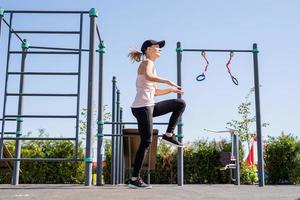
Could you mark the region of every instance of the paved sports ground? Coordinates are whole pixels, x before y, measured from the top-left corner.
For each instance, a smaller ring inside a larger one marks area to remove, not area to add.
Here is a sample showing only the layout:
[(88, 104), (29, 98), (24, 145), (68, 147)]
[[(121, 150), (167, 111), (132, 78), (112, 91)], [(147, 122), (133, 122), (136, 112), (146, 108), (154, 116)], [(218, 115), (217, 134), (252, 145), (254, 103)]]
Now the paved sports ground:
[(0, 200), (11, 200), (16, 199), (29, 200), (68, 200), (66, 199), (75, 200), (86, 200), (90, 199), (105, 200), (163, 200), (167, 199), (180, 200), (186, 199), (187, 200), (201, 199), (210, 200), (253, 200), (260, 199), (265, 200), (269, 199), (296, 200), (300, 200), (300, 186), (292, 186), (288, 185), (259, 187), (255, 185), (246, 185), (236, 186), (227, 184), (229, 185), (185, 185), (182, 187), (175, 185), (153, 185), (153, 189), (130, 189), (126, 186), (122, 185), (118, 186), (112, 186), (108, 185), (103, 187), (98, 187), (94, 186), (88, 187), (81, 185), (20, 185), (16, 186), (8, 185), (0, 185)]

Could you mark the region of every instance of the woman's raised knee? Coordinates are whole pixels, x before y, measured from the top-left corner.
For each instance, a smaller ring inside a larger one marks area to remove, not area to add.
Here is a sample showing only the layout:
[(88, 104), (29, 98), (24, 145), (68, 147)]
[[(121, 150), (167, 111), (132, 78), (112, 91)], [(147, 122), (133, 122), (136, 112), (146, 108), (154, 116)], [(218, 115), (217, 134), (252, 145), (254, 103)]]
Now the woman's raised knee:
[(186, 104), (184, 100), (182, 99), (176, 99), (176, 103), (178, 106), (179, 107), (183, 109), (186, 107)]

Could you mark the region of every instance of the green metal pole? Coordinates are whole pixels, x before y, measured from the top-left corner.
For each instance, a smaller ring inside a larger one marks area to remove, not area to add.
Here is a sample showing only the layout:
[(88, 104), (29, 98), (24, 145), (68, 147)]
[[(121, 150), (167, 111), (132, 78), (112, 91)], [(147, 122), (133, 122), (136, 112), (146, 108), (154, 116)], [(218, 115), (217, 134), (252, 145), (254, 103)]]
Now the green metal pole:
[(258, 59), (258, 52), (257, 45), (255, 42), (253, 45), (253, 53), (254, 73), (255, 93), (256, 117), (256, 123), (257, 143), (257, 148), (258, 162), (259, 182), (259, 186), (262, 187), (265, 185), (264, 174), (264, 169), (263, 150), (262, 132), (261, 129), (261, 121), (260, 102), (259, 82)]
[(93, 125), (97, 121), (94, 119), (94, 115), (93, 113), (95, 109), (94, 101), (95, 99), (94, 91), (95, 69), (95, 57), (96, 47), (95, 43), (96, 31), (96, 23), (97, 13), (96, 9), (92, 8), (90, 11), (90, 31), (89, 52), (89, 59), (88, 80), (88, 90), (87, 111), (87, 129), (86, 142), (85, 163), (85, 185), (87, 186), (91, 186), (92, 182), (92, 133), (94, 132)]
[(103, 117), (103, 55), (105, 52), (105, 47), (103, 41), (100, 41), (99, 50), (99, 75), (98, 82), (99, 80), (98, 97), (98, 120), (97, 125), (98, 123), (97, 140), (97, 181), (96, 185), (99, 186), (100, 186), (104, 184), (102, 181), (102, 174), (103, 174), (102, 170), (103, 151), (102, 153), (103, 137), (103, 130), (104, 126)]
[[(183, 186), (184, 181), (183, 162), (183, 147), (178, 147), (178, 151), (177, 170), (177, 182), (178, 186)], [(176, 50), (177, 54), (177, 85), (180, 86), (182, 85), (181, 76), (181, 66), (182, 54), (181, 43), (179, 42), (177, 42), (177, 46)], [(182, 118), (181, 116), (179, 120), (178, 118), (178, 139), (181, 143), (182, 141), (183, 136), (182, 129), (183, 124), (182, 122)], [(176, 98), (181, 99), (181, 94), (178, 94)]]
[[(19, 177), (20, 165), (20, 161), (14, 161), (14, 166), (12, 184), (14, 185), (18, 185), (19, 183)], [(26, 53), (29, 47), (29, 45), (26, 40), (25, 38), (24, 41), (22, 44), (22, 51), (21, 68), (21, 72), (25, 72), (25, 67)], [(16, 133), (16, 137), (21, 137), (22, 133), (22, 124), (23, 120), (19, 118), (17, 118), (17, 124)], [(21, 156), (21, 140), (16, 140), (15, 150), (16, 148), (15, 154), (15, 158), (20, 158)], [(20, 95), (18, 100), (18, 115), (22, 115), (23, 111), (23, 97)], [(24, 94), (23, 93), (24, 87), (24, 76), (22, 73), (20, 76), (19, 90), (19, 94)]]

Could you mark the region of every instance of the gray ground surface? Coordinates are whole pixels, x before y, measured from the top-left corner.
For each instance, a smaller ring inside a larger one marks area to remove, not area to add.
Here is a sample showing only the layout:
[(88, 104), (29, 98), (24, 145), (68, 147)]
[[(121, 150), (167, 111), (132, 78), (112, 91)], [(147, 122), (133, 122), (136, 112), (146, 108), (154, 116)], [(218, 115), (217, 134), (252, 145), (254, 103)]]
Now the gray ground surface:
[(89, 187), (81, 185), (20, 185), (16, 186), (8, 185), (0, 185), (0, 200), (22, 199), (23, 200), (45, 200), (43, 199), (52, 200), (56, 199), (59, 200), (86, 200), (91, 199), (96, 200), (109, 200), (113, 199), (132, 200), (138, 199), (139, 200), (145, 200), (149, 199), (154, 200), (161, 200), (168, 199), (181, 200), (185, 199), (189, 200), (200, 199), (208, 199), (217, 200), (221, 199), (242, 200), (247, 199), (252, 200), (257, 199), (261, 199), (265, 200), (270, 199), (300, 200), (300, 186), (270, 186), (260, 187), (253, 185), (244, 185), (240, 186), (228, 185), (185, 185), (181, 187), (174, 185), (153, 185), (153, 189), (130, 189), (126, 186), (122, 185), (118, 186), (111, 186), (109, 185), (101, 187), (93, 186)]

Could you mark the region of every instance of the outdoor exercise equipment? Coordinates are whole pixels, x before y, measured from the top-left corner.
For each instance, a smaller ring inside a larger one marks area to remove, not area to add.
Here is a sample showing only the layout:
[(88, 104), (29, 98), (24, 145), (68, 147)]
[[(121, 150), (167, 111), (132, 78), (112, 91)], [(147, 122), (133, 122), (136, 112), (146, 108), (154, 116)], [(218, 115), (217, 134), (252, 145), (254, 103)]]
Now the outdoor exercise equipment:
[(222, 152), (220, 162), (225, 166), (219, 170), (225, 170), (229, 169), (230, 175), (231, 180), (233, 181), (235, 185), (240, 185), (240, 167), (239, 148), (239, 135), (238, 130), (228, 128), (228, 130), (216, 131), (217, 130), (205, 129), (203, 130), (213, 133), (229, 133), (231, 137), (231, 152)]
[(202, 81), (207, 77), (205, 75), (208, 69), (209, 63), (209, 62), (206, 56), (205, 51), (203, 51), (202, 50), (201, 55), (205, 60), (206, 63), (203, 73), (197, 76), (196, 79), (198, 81)]
[[(261, 121), (260, 100), (259, 83), (258, 60), (258, 53), (259, 53), (256, 42), (253, 44), (253, 48), (250, 50), (245, 50), (223, 49), (190, 49), (182, 48), (180, 42), (177, 42), (176, 53), (177, 51), (177, 84), (182, 87), (181, 76), (182, 64), (181, 64), (183, 52), (226, 52), (230, 53), (230, 56), (226, 66), (231, 77), (233, 82), (237, 85), (238, 83), (236, 79), (233, 76), (230, 71), (230, 63), (234, 53), (238, 52), (241, 53), (250, 53), (253, 55), (254, 77), (255, 100), (256, 114), (256, 127), (258, 155), (258, 163), (259, 185), (261, 187), (265, 185), (264, 178), (263, 150), (262, 140)], [(178, 163), (183, 162), (182, 158), (183, 154), (182, 150), (180, 148), (178, 152), (179, 156)], [(179, 127), (178, 134), (182, 134), (182, 127)], [(178, 179), (179, 184), (183, 184), (183, 179)], [(183, 168), (178, 168), (178, 171), (182, 171), (180, 172), (183, 173)], [(181, 98), (181, 95), (178, 95), (178, 98)], [(182, 165), (178, 164), (178, 167)], [(180, 141), (181, 143), (181, 138)]]
[[(2, 119), (2, 124), (0, 142), (0, 161), (14, 161), (13, 184), (18, 184), (19, 178), (19, 171), (20, 161), (85, 161), (85, 185), (91, 185), (92, 179), (92, 145), (93, 124), (97, 122), (97, 185), (102, 185), (102, 145), (104, 136), (110, 136), (114, 138), (112, 160), (112, 184), (122, 183), (124, 175), (122, 171), (124, 165), (120, 158), (122, 149), (122, 141), (119, 137), (124, 137), (120, 130), (127, 124), (136, 125), (136, 122), (122, 122), (121, 117), (121, 108), (117, 111), (113, 110), (113, 115), (118, 115), (113, 118), (112, 122), (104, 122), (103, 117), (103, 55), (105, 52), (105, 47), (101, 38), (99, 28), (96, 24), (96, 20), (98, 16), (96, 9), (92, 9), (89, 11), (25, 11), (21, 10), (17, 11), (0, 9), (0, 37), (2, 29), (1, 25), (2, 21), (9, 27), (5, 83), (4, 100)], [(80, 23), (79, 30), (71, 31), (34, 31), (28, 30), (22, 31), (13, 29), (13, 16), (25, 14), (68, 14), (79, 17)], [(72, 118), (76, 120), (76, 136), (69, 138), (36, 138), (22, 137), (22, 123), (27, 118)], [(258, 61), (257, 55), (258, 55), (257, 45), (253, 44), (253, 50), (222, 50), (200, 49), (182, 49), (179, 41), (177, 44), (177, 85), (182, 86), (181, 73), (181, 68), (182, 52), (194, 51), (199, 52), (245, 52), (253, 54), (254, 70), (255, 95), (256, 109), (256, 120), (258, 155), (259, 185), (264, 187), (264, 173), (262, 143), (261, 132), (261, 124), (259, 94)], [(75, 149), (74, 158), (20, 158), (21, 140), (70, 140), (75, 141)], [(68, 97), (72, 97), (77, 99), (76, 104), (76, 115), (27, 115), (23, 113), (23, 96)], [(78, 80), (77, 89), (76, 93), (68, 94), (60, 94), (24, 93), (24, 77), (29, 75), (42, 76), (48, 75), (55, 76), (77, 76)], [(64, 55), (78, 55), (78, 72), (28, 72), (25, 70), (26, 64), (26, 57), (36, 54), (53, 55), (59, 54)], [(78, 158), (78, 138), (79, 116), (81, 60), (83, 52), (88, 52), (89, 56), (88, 73), (87, 114), (87, 128), (85, 158), (83, 159)], [(30, 41), (25, 40), (20, 35), (24, 33), (29, 34), (58, 34), (75, 35), (79, 36), (78, 48), (45, 47), (29, 45)], [(82, 48), (83, 30), (83, 17), (88, 14), (90, 18), (89, 49)], [(3, 144), (4, 140), (16, 140), (15, 154), (14, 158), (3, 158)], [(183, 185), (183, 147), (178, 147), (177, 170), (177, 183), (179, 186)], [(6, 104), (8, 96), (18, 96), (18, 107), (17, 114), (9, 115), (6, 112)], [(96, 66), (94, 60), (97, 52), (99, 53), (98, 100), (98, 107), (94, 106), (95, 93), (94, 88)], [(8, 76), (20, 76), (19, 88), (19, 92), (15, 93), (11, 93), (7, 91), (8, 85)], [(9, 71), (11, 55), (22, 55), (21, 71)], [(5, 131), (5, 121), (14, 121), (17, 123), (15, 137), (4, 137), (8, 134), (13, 134)], [(13, 35), (17, 37), (20, 41), (22, 51), (11, 50), (11, 40)], [(182, 142), (183, 136), (183, 127), (182, 118), (180, 118), (177, 125), (178, 129), (177, 134), (178, 141)], [(112, 124), (112, 134), (104, 134), (103, 130), (104, 124)], [(231, 77), (235, 84), (239, 83), (230, 72), (230, 62), (232, 57), (231, 54), (226, 66)], [(204, 77), (209, 63), (206, 58), (206, 66), (203, 73)], [(96, 50), (96, 36), (98, 40), (99, 48), (100, 49)], [(94, 113), (98, 109), (98, 117), (96, 121)], [(153, 123), (156, 125), (166, 125), (169, 123)], [(8, 22), (4, 17), (5, 13), (9, 15)], [(177, 94), (177, 98), (181, 99), (181, 94)], [(118, 90), (113, 87), (113, 94)], [(117, 105), (114, 98), (113, 106)], [(200, 82), (203, 76), (199, 76)]]
[(226, 67), (230, 76), (232, 80), (235, 85), (238, 85), (238, 81), (232, 74), (230, 69), (231, 61), (234, 55), (234, 52), (230, 52), (229, 55), (229, 59), (226, 64)]
[[(8, 10), (0, 9), (0, 31), (2, 22), (8, 27), (8, 38), (7, 57), (5, 79), (4, 95), (0, 144), (0, 161), (13, 161), (14, 165), (13, 170), (12, 184), (16, 186), (19, 182), (20, 161), (85, 161), (85, 185), (91, 185), (92, 176), (92, 135), (94, 132), (92, 124), (95, 121), (94, 114), (95, 107), (93, 103), (95, 97), (94, 86), (94, 75), (96, 70), (96, 66), (94, 61), (95, 55), (98, 51), (100, 55), (104, 52), (104, 47), (96, 20), (98, 16), (97, 10), (93, 8), (88, 11), (46, 11)], [(74, 137), (64, 138), (49, 138), (27, 137), (22, 137), (23, 121), (29, 118), (39, 119), (43, 118), (70, 119), (75, 119), (76, 132)], [(78, 30), (70, 31), (53, 31), (17, 30), (13, 29), (13, 16), (23, 16), (28, 14), (49, 15), (72, 16), (79, 21), (79, 26)], [(70, 140), (75, 142), (74, 158), (21, 158), (21, 140)], [(55, 97), (76, 98), (76, 114), (70, 115), (51, 115), (47, 114), (41, 115), (32, 115), (24, 114), (23, 97)], [(24, 92), (24, 78), (30, 76), (74, 76), (77, 78), (76, 93), (61, 94), (53, 93), (28, 93)], [(25, 58), (35, 55), (42, 55), (74, 55), (78, 56), (78, 66), (76, 72), (50, 72), (32, 71), (28, 72), (26, 69), (27, 59)], [(88, 73), (87, 104), (87, 131), (86, 140), (85, 159), (78, 158), (79, 108), (81, 92), (80, 89), (82, 53), (87, 52), (89, 56)], [(73, 35), (77, 36), (78, 48), (49, 47), (29, 45), (29, 41), (23, 38), (23, 34), (36, 34), (47, 35), (51, 34), (72, 36)], [(15, 140), (16, 142), (14, 158), (3, 158), (3, 148), (4, 140)], [(86, 38), (89, 40), (89, 48), (85, 50), (82, 46), (83, 34), (83, 18), (89, 14), (89, 37)], [(18, 98), (18, 108), (16, 114), (7, 114), (6, 110), (8, 97), (15, 96)], [(8, 79), (12, 76), (19, 76), (19, 92), (9, 92), (8, 87), (9, 83)], [(21, 55), (21, 66), (20, 70), (13, 70), (9, 60), (14, 56)], [(6, 132), (5, 126), (7, 121), (12, 121), (16, 122), (16, 132)], [(13, 50), (12, 39), (14, 35), (20, 42), (21, 50)], [(99, 49), (96, 51), (96, 38), (98, 39)], [(14, 135), (16, 137), (6, 137), (7, 134)]]
[[(204, 70), (201, 74), (196, 77), (197, 82), (198, 81), (202, 81), (205, 80), (206, 76), (204, 75), (206, 74), (208, 69), (209, 63), (208, 59), (207, 59), (205, 51), (201, 51), (201, 56), (203, 57), (205, 61), (205, 65)], [(232, 80), (235, 85), (238, 85), (238, 81), (232, 74), (230, 69), (231, 61), (234, 55), (234, 52), (230, 52), (229, 56), (229, 60), (226, 63), (226, 67), (229, 74)]]
[[(103, 155), (102, 148), (104, 136), (112, 136), (112, 149), (111, 184), (117, 184), (124, 183), (123, 141), (121, 138), (123, 137), (122, 130), (125, 125), (137, 125), (137, 122), (122, 122), (122, 109), (120, 106), (120, 91), (115, 84), (113, 88), (112, 122), (103, 122), (103, 56), (105, 52), (105, 47), (101, 38), (99, 28), (96, 24), (96, 19), (98, 15), (95, 9), (88, 11), (48, 11), (4, 10), (0, 8), (0, 30), (3, 30), (1, 26), (3, 21), (8, 27), (8, 37), (7, 60), (5, 79), (5, 85), (3, 111), (2, 119), (0, 119), (2, 123), (0, 143), (0, 161), (11, 161), (15, 164), (12, 184), (16, 185), (19, 181), (19, 171), (20, 161), (85, 161), (85, 185), (91, 185), (92, 181), (92, 144), (93, 124), (97, 122), (97, 179), (96, 183), (98, 186), (103, 185), (102, 180), (102, 160)], [(44, 15), (46, 14), (55, 15), (53, 14), (78, 16), (80, 21), (79, 30), (71, 31), (53, 31), (13, 30), (13, 16), (18, 15), (24, 15), (26, 14), (35, 14)], [(22, 137), (22, 123), (28, 118), (75, 118), (76, 136), (68, 138), (50, 138)], [(24, 96), (37, 97), (35, 96), (68, 97), (77, 98), (76, 111), (76, 115), (27, 115), (23, 113), (23, 98)], [(20, 158), (21, 140), (71, 140), (75, 142), (74, 158)], [(77, 93), (70, 94), (24, 93), (24, 76), (78, 76)], [(26, 57), (40, 54), (47, 55), (51, 54), (54, 55), (58, 54), (63, 55), (78, 55), (78, 68), (77, 72), (29, 72), (25, 70), (26, 66)], [(78, 158), (78, 139), (80, 90), (81, 62), (83, 52), (89, 52), (88, 79), (87, 106), (87, 127), (85, 159)], [(50, 34), (79, 35), (78, 48), (45, 47), (30, 45), (30, 41), (22, 38), (22, 34)], [(90, 17), (89, 49), (82, 48), (83, 32), (83, 17), (88, 13)], [(16, 153), (14, 158), (3, 158), (3, 145), (4, 140), (16, 140)], [(10, 116), (6, 112), (7, 96), (18, 96), (18, 113)], [(96, 66), (94, 61), (96, 52), (100, 53), (99, 54), (98, 99), (97, 109), (93, 102), (95, 98), (94, 85)], [(8, 85), (8, 76), (20, 76), (19, 93), (11, 93), (7, 91)], [(22, 55), (21, 71), (10, 71), (10, 58), (12, 54)], [(22, 51), (11, 50), (11, 44), (12, 36), (16, 36), (21, 44)], [(7, 132), (5, 129), (5, 122), (12, 121), (17, 123), (15, 132)], [(112, 125), (112, 134), (103, 134), (103, 127), (106, 123)], [(96, 50), (96, 36), (99, 43), (98, 50)], [(153, 123), (156, 125), (166, 125), (169, 123)], [(15, 137), (4, 137), (8, 134), (15, 135)], [(9, 15), (9, 20), (5, 19), (4, 15)], [(96, 120), (94, 114), (96, 110), (98, 115)], [(115, 76), (112, 84), (116, 83)]]

